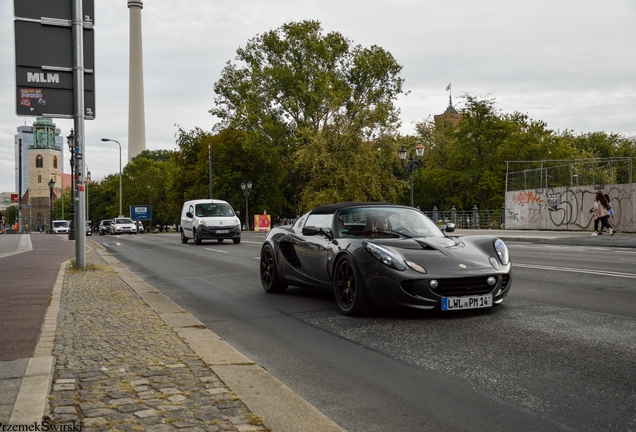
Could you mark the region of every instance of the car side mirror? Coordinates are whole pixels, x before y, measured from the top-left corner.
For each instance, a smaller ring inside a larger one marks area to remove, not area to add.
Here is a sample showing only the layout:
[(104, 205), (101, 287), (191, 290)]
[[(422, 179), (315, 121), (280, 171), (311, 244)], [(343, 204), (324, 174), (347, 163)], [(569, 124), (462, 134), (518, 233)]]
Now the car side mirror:
[(305, 226), (302, 230), (302, 234), (308, 236), (313, 236), (318, 234), (322, 234), (329, 238), (329, 239), (333, 239), (333, 234), (330, 228), (322, 228), (311, 226)]
[(191, 218), (193, 217), (193, 214), (191, 212), (187, 212), (186, 215), (186, 217)]
[(456, 227), (457, 226), (453, 223), (447, 223), (442, 227), (442, 231), (450, 233), (455, 231)]

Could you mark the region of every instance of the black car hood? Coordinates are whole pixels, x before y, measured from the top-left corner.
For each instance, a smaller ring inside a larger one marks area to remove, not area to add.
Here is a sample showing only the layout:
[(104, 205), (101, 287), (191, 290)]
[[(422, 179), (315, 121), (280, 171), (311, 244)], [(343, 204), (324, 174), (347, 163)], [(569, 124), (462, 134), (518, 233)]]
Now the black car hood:
[(461, 239), (448, 237), (426, 237), (402, 239), (376, 238), (368, 240), (368, 242), (383, 246), (389, 247), (399, 253), (406, 259), (416, 262), (422, 265), (430, 264), (431, 260), (435, 261), (439, 264), (446, 263), (454, 266), (458, 262), (474, 269), (485, 268), (493, 268), (488, 259), (496, 254), (492, 246), (492, 237), (478, 236), (480, 241), (475, 241), (466, 237)]

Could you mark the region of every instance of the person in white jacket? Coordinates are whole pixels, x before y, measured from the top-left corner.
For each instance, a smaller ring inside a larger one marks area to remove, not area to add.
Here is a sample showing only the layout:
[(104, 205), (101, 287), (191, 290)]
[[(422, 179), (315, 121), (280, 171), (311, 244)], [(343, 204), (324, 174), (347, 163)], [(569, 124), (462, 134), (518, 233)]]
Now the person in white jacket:
[(598, 226), (599, 222), (605, 227), (609, 229), (610, 235), (614, 235), (615, 231), (611, 226), (608, 220), (609, 216), (608, 209), (609, 211), (609, 205), (607, 201), (602, 192), (598, 191), (595, 198), (594, 205), (594, 212), (595, 216), (594, 225), (594, 231), (591, 236), (599, 235)]

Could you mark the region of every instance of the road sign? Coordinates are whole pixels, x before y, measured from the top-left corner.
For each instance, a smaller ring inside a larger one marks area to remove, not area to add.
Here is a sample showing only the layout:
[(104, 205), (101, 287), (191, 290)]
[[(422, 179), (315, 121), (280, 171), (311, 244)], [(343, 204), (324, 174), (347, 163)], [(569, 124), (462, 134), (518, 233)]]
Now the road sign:
[[(72, 12), (72, 0), (14, 0), (15, 19), (16, 91), (16, 115), (21, 116), (40, 116), (70, 118), (74, 117), (73, 74), (73, 31), (71, 26)], [(84, 108), (84, 119), (91, 119), (95, 118), (94, 37), (94, 0), (82, 0), (83, 12)]]
[(152, 207), (149, 205), (130, 205), (130, 211), (131, 219), (136, 220), (150, 221), (152, 217)]
[[(68, 20), (72, 20), (72, 4), (70, 0), (14, 0), (14, 13), (15, 17), (35, 19), (40, 19), (43, 17)], [(91, 21), (94, 23), (94, 0), (82, 0), (82, 5), (84, 21)]]
[[(68, 26), (48, 25), (38, 22), (17, 20), (15, 22), (15, 42), (16, 66), (38, 67), (47, 66), (68, 68), (72, 70), (73, 65), (72, 50), (72, 27)], [(84, 58), (84, 69), (91, 72), (94, 68), (94, 29), (85, 27), (83, 32)]]

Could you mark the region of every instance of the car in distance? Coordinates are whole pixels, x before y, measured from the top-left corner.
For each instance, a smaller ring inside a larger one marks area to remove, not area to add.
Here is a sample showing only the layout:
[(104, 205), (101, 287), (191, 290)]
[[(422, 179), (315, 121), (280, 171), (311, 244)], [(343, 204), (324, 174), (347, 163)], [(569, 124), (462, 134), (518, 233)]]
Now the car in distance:
[(235, 244), (239, 244), (241, 239), (241, 232), (240, 221), (230, 204), (222, 200), (208, 199), (186, 201), (182, 208), (179, 229), (182, 243), (187, 243), (189, 239), (193, 239), (195, 244), (201, 244), (202, 240), (212, 239), (222, 243), (225, 239), (231, 239)]
[(52, 223), (53, 232), (56, 234), (65, 234), (69, 232), (70, 226), (69, 221), (65, 220), (53, 220)]
[(511, 286), (511, 265), (507, 247), (501, 239), (490, 235), (451, 237), (446, 234), (454, 231), (454, 224), (448, 224), (440, 228), (418, 209), (387, 203), (338, 203), (318, 207), (300, 217), (292, 226), (276, 226), (268, 234), (261, 248), (260, 261), (260, 277), (263, 288), (269, 293), (282, 293), (290, 286), (316, 288), (332, 291), (340, 312), (350, 316), (362, 313), (371, 305), (396, 305), (419, 309), (435, 309), (446, 311), (493, 307), (503, 301)]
[(99, 234), (100, 236), (108, 234), (112, 234), (111, 227), (112, 229), (112, 220), (108, 219), (104, 219), (106, 220), (101, 220), (98, 227)]
[(111, 227), (111, 233), (115, 235), (124, 234), (136, 234), (137, 232), (136, 224), (131, 218), (120, 217), (113, 219)]
[(90, 226), (90, 224), (88, 221), (86, 224), (86, 236), (92, 236), (92, 230)]
[(137, 229), (137, 233), (144, 233), (145, 229), (143, 224), (142, 221), (141, 221), (137, 220), (139, 221), (135, 221), (135, 225)]

